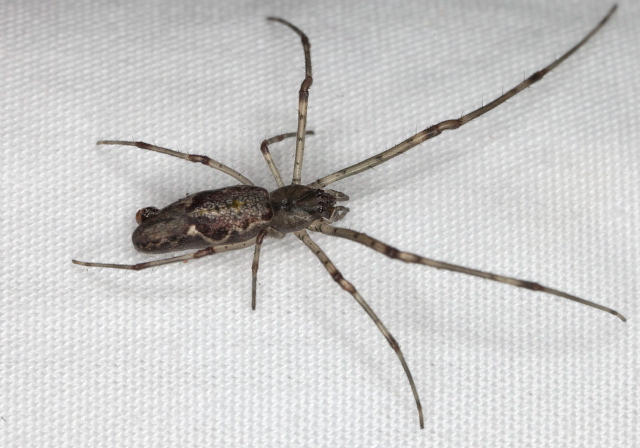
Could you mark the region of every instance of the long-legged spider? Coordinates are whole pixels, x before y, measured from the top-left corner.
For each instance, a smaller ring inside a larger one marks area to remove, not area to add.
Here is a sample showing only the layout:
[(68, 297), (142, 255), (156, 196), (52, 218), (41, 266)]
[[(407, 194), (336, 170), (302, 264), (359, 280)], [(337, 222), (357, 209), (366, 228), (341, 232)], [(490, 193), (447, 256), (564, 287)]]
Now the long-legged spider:
[[(317, 257), (334, 280), (356, 300), (373, 321), (396, 353), (408, 380), (417, 406), (420, 428), (424, 427), (423, 411), (416, 386), (399, 345), (389, 331), (353, 285), (345, 278), (317, 244), (309, 237), (308, 230), (351, 240), (371, 248), (391, 258), (479, 277), (557, 296), (610, 313), (626, 322), (626, 318), (613, 309), (540, 284), (448, 263), (401, 251), (363, 233), (330, 225), (346, 216), (349, 209), (335, 203), (348, 200), (346, 194), (324, 188), (330, 184), (379, 165), (438, 135), (446, 130), (456, 129), (495, 108), (539, 80), (569, 57), (590, 39), (608, 20), (616, 9), (615, 4), (597, 25), (579, 42), (555, 61), (489, 103), (459, 118), (446, 120), (425, 129), (393, 147), (365, 160), (335, 172), (306, 185), (301, 185), (301, 178), (305, 139), (313, 131), (306, 131), (309, 90), (313, 82), (311, 66), (309, 39), (301, 30), (284, 19), (270, 16), (268, 20), (284, 24), (300, 36), (305, 55), (305, 76), (299, 91), (297, 132), (279, 135), (263, 141), (260, 149), (279, 188), (271, 192), (259, 187), (237, 171), (206, 156), (188, 154), (140, 142), (106, 140), (97, 142), (98, 145), (124, 145), (133, 146), (204, 164), (227, 174), (239, 181), (242, 185), (201, 192), (186, 197), (160, 210), (151, 206), (139, 210), (135, 218), (139, 225), (132, 236), (134, 246), (138, 251), (148, 253), (164, 253), (190, 249), (200, 249), (193, 253), (132, 265), (93, 263), (71, 260), (76, 264), (85, 266), (140, 270), (166, 264), (199, 258), (221, 252), (254, 246), (252, 270), (252, 309), (256, 307), (257, 276), (261, 246), (265, 236), (282, 236), (293, 232)], [(296, 147), (292, 183), (286, 187), (269, 151), (269, 145), (296, 136)]]

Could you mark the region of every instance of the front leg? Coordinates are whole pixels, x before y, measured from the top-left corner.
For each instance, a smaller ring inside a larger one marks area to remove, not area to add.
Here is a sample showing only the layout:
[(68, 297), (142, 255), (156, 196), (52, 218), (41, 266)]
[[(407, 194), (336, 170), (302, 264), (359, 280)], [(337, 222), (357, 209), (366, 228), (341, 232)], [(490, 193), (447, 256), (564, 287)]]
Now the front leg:
[(444, 262), (420, 256), (412, 253), (401, 251), (393, 247), (363, 233), (348, 229), (334, 227), (325, 223), (314, 223), (308, 229), (329, 235), (347, 239), (366, 246), (391, 258), (400, 260), (405, 262), (425, 265), (439, 269), (457, 272), (464, 274), (483, 278), (506, 284), (535, 291), (539, 291), (560, 297), (607, 312), (626, 322), (626, 318), (618, 312), (612, 309), (553, 288), (547, 287), (534, 282), (514, 278)]

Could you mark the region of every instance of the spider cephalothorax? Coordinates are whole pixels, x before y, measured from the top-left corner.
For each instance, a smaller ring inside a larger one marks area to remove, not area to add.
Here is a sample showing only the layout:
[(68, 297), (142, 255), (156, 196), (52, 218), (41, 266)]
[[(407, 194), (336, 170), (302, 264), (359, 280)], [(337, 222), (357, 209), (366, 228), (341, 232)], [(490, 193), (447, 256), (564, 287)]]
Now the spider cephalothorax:
[(336, 206), (336, 202), (349, 200), (347, 196), (341, 193), (330, 190), (317, 189), (299, 185), (289, 185), (277, 189), (270, 194), (272, 207), (274, 212), (270, 227), (279, 232), (286, 233), (305, 229), (315, 221), (323, 220), (329, 223), (335, 222), (343, 218), (348, 211), (348, 207)]

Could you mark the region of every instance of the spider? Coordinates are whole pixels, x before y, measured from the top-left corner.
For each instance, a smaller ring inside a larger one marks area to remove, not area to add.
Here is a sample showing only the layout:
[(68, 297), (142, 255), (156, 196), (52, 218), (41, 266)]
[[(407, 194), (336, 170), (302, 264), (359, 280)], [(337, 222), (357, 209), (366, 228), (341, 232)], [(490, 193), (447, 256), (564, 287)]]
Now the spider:
[[(133, 244), (138, 251), (145, 253), (166, 253), (192, 249), (199, 249), (188, 254), (131, 265), (71, 261), (82, 266), (140, 270), (171, 263), (200, 258), (222, 252), (254, 246), (252, 269), (252, 309), (256, 308), (257, 277), (261, 247), (265, 236), (282, 237), (291, 232), (313, 252), (339, 286), (351, 295), (373, 321), (397, 355), (409, 383), (417, 408), (420, 428), (424, 428), (424, 416), (418, 392), (410, 370), (398, 343), (352, 283), (346, 279), (318, 245), (310, 238), (308, 230), (357, 242), (383, 254), (390, 258), (483, 278), (560, 297), (610, 313), (625, 322), (626, 318), (613, 309), (537, 283), (452, 264), (401, 251), (361, 232), (331, 225), (345, 217), (349, 209), (336, 203), (348, 201), (348, 196), (338, 191), (326, 189), (328, 185), (375, 167), (448, 130), (456, 129), (495, 108), (539, 80), (573, 54), (604, 26), (616, 9), (615, 4), (594, 28), (573, 47), (556, 60), (487, 104), (459, 118), (446, 120), (426, 128), (398, 144), (376, 155), (304, 185), (301, 180), (306, 135), (314, 134), (306, 130), (309, 90), (313, 82), (309, 40), (305, 33), (291, 23), (281, 18), (269, 16), (267, 20), (280, 23), (291, 29), (301, 38), (305, 61), (305, 77), (299, 89), (297, 132), (283, 134), (264, 140), (259, 148), (279, 188), (271, 192), (256, 185), (237, 171), (206, 156), (188, 154), (142, 142), (108, 140), (98, 141), (97, 145), (128, 145), (176, 157), (192, 162), (204, 164), (229, 175), (242, 184), (193, 194), (179, 200), (160, 210), (154, 207), (143, 208), (135, 214), (138, 225), (132, 236)], [(269, 150), (269, 145), (293, 137), (297, 138), (292, 183), (286, 186)]]

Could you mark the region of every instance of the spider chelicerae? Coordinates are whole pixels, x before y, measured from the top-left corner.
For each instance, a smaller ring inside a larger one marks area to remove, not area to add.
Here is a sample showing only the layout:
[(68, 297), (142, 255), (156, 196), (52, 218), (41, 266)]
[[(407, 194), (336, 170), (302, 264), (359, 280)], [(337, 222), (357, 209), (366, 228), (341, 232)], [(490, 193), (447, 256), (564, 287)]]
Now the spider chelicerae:
[[(242, 184), (193, 194), (179, 200), (162, 209), (147, 206), (136, 213), (138, 226), (132, 236), (133, 244), (138, 251), (146, 253), (166, 253), (192, 249), (199, 249), (188, 254), (131, 265), (94, 263), (71, 260), (82, 266), (140, 270), (165, 264), (195, 259), (222, 252), (254, 246), (252, 270), (252, 309), (256, 308), (257, 277), (261, 245), (266, 236), (281, 237), (291, 232), (312, 251), (324, 266), (335, 282), (351, 295), (370, 317), (396, 353), (408, 380), (417, 406), (420, 427), (424, 429), (424, 417), (419, 395), (410, 370), (398, 343), (358, 291), (340, 272), (323, 251), (310, 237), (308, 231), (317, 232), (350, 240), (362, 244), (391, 258), (483, 278), (557, 296), (610, 313), (626, 322), (625, 316), (612, 309), (558, 290), (532, 282), (452, 264), (401, 251), (361, 232), (332, 226), (347, 214), (348, 208), (336, 203), (348, 201), (348, 196), (340, 192), (324, 188), (331, 184), (379, 165), (448, 130), (456, 129), (495, 108), (539, 80), (573, 54), (604, 26), (616, 9), (615, 4), (600, 22), (578, 43), (548, 66), (536, 72), (513, 88), (487, 104), (459, 118), (446, 120), (426, 128), (391, 148), (360, 162), (332, 173), (306, 185), (301, 183), (305, 136), (314, 133), (306, 130), (309, 90), (313, 82), (309, 39), (300, 29), (282, 18), (269, 17), (268, 20), (285, 25), (300, 36), (305, 56), (305, 76), (299, 91), (297, 131), (276, 136), (263, 141), (260, 149), (279, 188), (271, 192), (256, 186), (246, 177), (235, 170), (203, 155), (192, 155), (142, 142), (108, 140), (98, 141), (97, 145), (125, 145), (153, 151), (206, 165), (230, 175)], [(269, 145), (293, 137), (297, 138), (292, 183), (286, 186), (269, 150)]]

